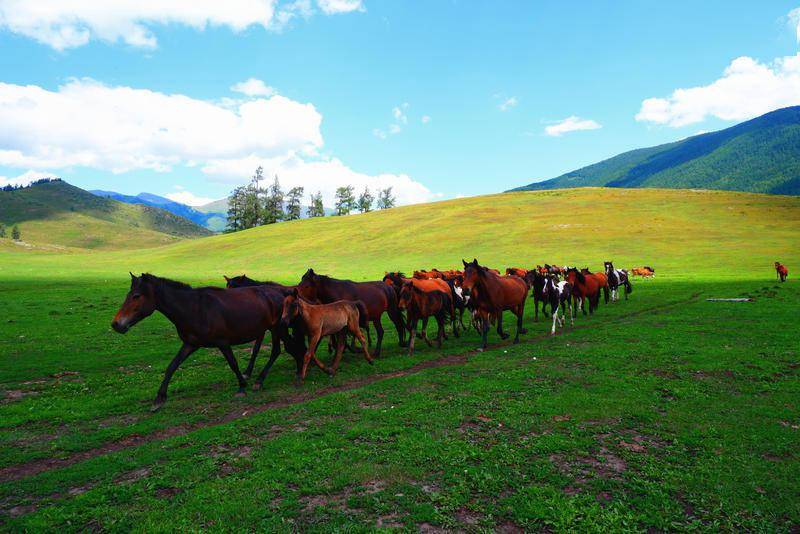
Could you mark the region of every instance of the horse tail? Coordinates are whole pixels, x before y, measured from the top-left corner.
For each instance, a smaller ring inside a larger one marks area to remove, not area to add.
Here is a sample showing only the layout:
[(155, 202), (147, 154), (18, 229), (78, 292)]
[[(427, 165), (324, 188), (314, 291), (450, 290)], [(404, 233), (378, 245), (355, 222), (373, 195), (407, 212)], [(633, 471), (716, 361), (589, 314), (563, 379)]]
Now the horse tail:
[(366, 306), (362, 300), (355, 301), (355, 305), (359, 313), (359, 324), (360, 328), (367, 329), (368, 332), (368, 315)]
[(628, 277), (626, 277), (624, 281), (626, 294), (627, 293), (628, 294), (632, 293), (633, 289), (633, 287)]
[[(609, 304), (609, 286), (607, 282), (606, 284), (602, 286), (603, 291), (604, 295), (604, 300), (605, 304)], [(599, 290), (598, 292), (598, 298), (599, 296)], [(599, 302), (599, 297), (598, 300)]]

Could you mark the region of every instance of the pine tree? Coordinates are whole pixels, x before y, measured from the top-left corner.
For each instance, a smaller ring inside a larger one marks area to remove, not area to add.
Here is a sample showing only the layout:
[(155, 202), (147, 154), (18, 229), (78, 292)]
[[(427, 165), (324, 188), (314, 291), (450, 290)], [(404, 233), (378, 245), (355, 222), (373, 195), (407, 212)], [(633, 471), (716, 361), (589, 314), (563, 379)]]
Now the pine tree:
[(316, 193), (311, 195), (310, 200), (310, 204), (308, 208), (308, 217), (324, 217), (325, 215), (321, 192), (320, 190)]
[(233, 232), (241, 230), (244, 228), (243, 223), (243, 212), (246, 198), (246, 186), (239, 186), (233, 190), (228, 200), (227, 225), (226, 231)]
[(13, 240), (18, 241), (21, 239), (21, 234), (18, 226), (15, 224), (12, 229), (12, 231), (11, 235)]
[(372, 210), (372, 204), (374, 200), (374, 196), (370, 192), (368, 187), (365, 187), (365, 189), (359, 197), (357, 202), (358, 206), (358, 210), (362, 213), (368, 212)]
[(284, 219), (285, 215), (283, 206), (284, 200), (284, 196), (280, 186), (278, 176), (276, 175), (273, 183), (269, 188), (266, 194), (263, 209), (262, 224), (272, 224)]
[(378, 197), (377, 206), (380, 209), (388, 209), (394, 207), (396, 202), (396, 199), (392, 193), (392, 186), (381, 190)]
[(286, 196), (286, 209), (285, 220), (298, 220), (301, 216), (301, 204), (304, 191), (304, 187), (295, 187), (290, 189)]
[(347, 215), (356, 208), (356, 199), (354, 195), (354, 190), (353, 186), (349, 185), (348, 186), (338, 187), (335, 194), (336, 199), (336, 203), (335, 207), (337, 215), (341, 216), (343, 215)]

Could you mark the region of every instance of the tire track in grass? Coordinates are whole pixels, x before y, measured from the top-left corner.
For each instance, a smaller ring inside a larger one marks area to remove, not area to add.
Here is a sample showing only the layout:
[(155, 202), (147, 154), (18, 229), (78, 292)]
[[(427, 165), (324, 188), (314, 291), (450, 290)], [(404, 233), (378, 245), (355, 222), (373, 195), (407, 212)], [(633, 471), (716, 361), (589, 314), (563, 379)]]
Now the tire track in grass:
[[(237, 409), (217, 418), (192, 424), (183, 424), (162, 429), (146, 434), (135, 434), (95, 448), (73, 454), (64, 458), (46, 458), (0, 468), (0, 482), (13, 482), (48, 471), (64, 468), (93, 458), (144, 445), (153, 442), (186, 435), (199, 429), (217, 426), (262, 413), (268, 410), (283, 408), (303, 403), (329, 395), (355, 390), (378, 382), (407, 376), (431, 369), (467, 364), (469, 356), (479, 354), (480, 350), (474, 349), (462, 353), (446, 355), (421, 362), (404, 369), (385, 373), (380, 373), (332, 386), (328, 386), (312, 391), (303, 391), (258, 405)], [(701, 293), (694, 293), (691, 297), (647, 308), (612, 318), (603, 324), (611, 324), (649, 313), (658, 313), (664, 310), (696, 301)], [(521, 341), (520, 345), (530, 344), (552, 337), (548, 332)], [(510, 341), (488, 346), (487, 351), (510, 346)], [(592, 325), (579, 325), (573, 327), (570, 331), (586, 329)]]

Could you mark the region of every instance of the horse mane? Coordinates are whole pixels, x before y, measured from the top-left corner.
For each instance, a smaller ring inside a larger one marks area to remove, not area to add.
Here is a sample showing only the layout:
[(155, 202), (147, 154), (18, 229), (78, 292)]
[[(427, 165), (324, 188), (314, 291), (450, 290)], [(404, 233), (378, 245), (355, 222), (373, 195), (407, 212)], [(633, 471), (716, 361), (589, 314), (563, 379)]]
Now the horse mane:
[(188, 290), (195, 289), (188, 284), (170, 279), (161, 277), (148, 273), (143, 273), (140, 277), (142, 281), (153, 284), (159, 287), (166, 287), (171, 289), (184, 290)]

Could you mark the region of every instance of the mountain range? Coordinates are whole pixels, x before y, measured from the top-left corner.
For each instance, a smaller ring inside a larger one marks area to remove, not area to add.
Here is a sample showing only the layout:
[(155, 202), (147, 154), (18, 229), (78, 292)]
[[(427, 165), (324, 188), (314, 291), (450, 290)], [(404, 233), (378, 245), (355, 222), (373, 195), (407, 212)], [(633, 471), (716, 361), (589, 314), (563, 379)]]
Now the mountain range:
[(753, 119), (719, 131), (700, 134), (678, 141), (653, 147), (633, 150), (548, 180), (531, 183), (511, 191), (541, 190), (594, 186), (636, 188), (659, 188), (716, 189), (791, 195), (800, 195), (800, 105), (774, 111)]
[(113, 199), (123, 203), (143, 205), (163, 209), (193, 222), (210, 230), (218, 232), (225, 229), (227, 213), (227, 199), (222, 199), (200, 207), (194, 208), (151, 193), (142, 192), (135, 196), (123, 194), (111, 191), (99, 190), (90, 190), (89, 192), (95, 195)]

